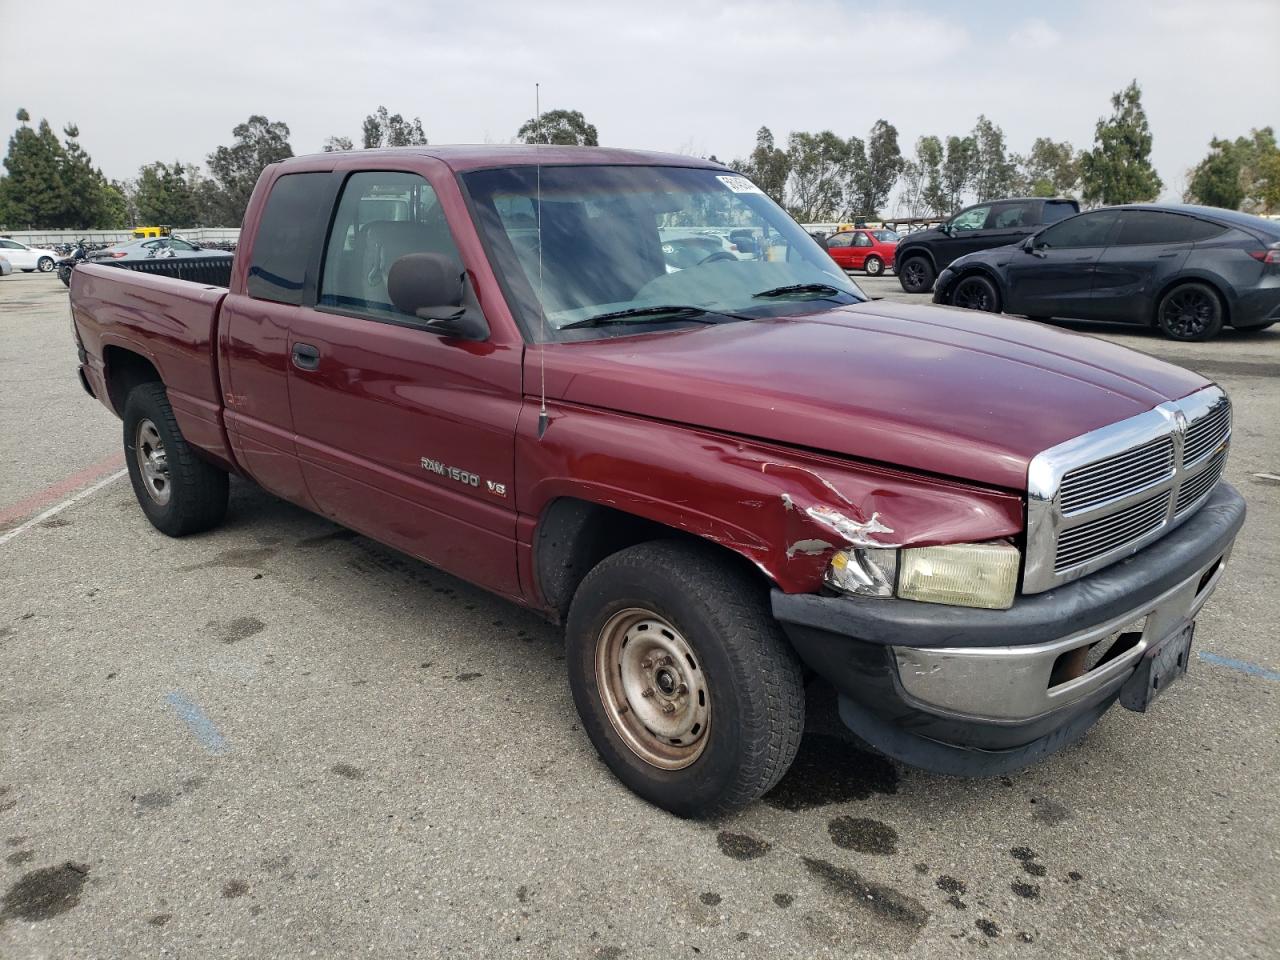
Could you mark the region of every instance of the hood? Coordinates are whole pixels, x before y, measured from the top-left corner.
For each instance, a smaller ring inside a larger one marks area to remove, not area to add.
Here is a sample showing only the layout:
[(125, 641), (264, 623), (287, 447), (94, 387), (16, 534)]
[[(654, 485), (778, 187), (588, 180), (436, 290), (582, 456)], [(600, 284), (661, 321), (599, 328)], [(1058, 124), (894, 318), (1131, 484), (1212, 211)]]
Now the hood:
[(902, 237), (899, 242), (899, 245), (904, 247), (909, 244), (914, 243), (918, 240), (925, 241), (948, 237), (937, 227), (931, 227), (926, 229), (912, 232)]
[[(1208, 383), (1197, 374), (1105, 341), (999, 315), (950, 308), (879, 301), (847, 306), (816, 314), (694, 327), (675, 331), (554, 345), (546, 354), (547, 390), (551, 398), (923, 471), (1009, 489), (1025, 490), (1028, 462), (1039, 452), (1079, 435), (1190, 394)], [(526, 382), (537, 383), (536, 361), (531, 359)]]

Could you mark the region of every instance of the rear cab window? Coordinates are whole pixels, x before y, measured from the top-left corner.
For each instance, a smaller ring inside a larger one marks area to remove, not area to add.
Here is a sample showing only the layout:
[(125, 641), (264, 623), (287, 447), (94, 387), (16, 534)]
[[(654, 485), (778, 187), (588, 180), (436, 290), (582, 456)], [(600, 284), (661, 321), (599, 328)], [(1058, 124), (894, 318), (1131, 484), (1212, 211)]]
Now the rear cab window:
[(304, 303), (309, 288), (313, 288), (316, 278), (318, 243), (332, 208), (334, 177), (330, 172), (306, 172), (281, 176), (273, 184), (254, 236), (246, 291), (251, 298), (296, 305)]

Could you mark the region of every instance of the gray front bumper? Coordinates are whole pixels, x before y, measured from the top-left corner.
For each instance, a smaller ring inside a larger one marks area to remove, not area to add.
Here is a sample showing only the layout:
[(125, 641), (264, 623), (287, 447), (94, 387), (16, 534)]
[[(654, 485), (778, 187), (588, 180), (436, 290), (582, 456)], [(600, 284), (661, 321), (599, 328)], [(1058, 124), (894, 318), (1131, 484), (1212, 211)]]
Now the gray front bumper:
[[(943, 773), (990, 774), (1019, 768), (1080, 737), (1115, 700), (1146, 650), (1199, 611), (1217, 584), (1245, 515), (1244, 499), (1229, 485), (1221, 482), (1203, 506), (1180, 527), (1132, 556), (1084, 578), (1038, 594), (1021, 596), (1009, 610), (988, 610), (884, 599), (772, 593), (773, 610), (802, 659), (841, 693), (841, 716), (858, 734), (883, 751), (907, 762)], [(1107, 660), (1082, 673), (1062, 670), (1062, 659), (1128, 627), (1141, 620), (1141, 636)]]

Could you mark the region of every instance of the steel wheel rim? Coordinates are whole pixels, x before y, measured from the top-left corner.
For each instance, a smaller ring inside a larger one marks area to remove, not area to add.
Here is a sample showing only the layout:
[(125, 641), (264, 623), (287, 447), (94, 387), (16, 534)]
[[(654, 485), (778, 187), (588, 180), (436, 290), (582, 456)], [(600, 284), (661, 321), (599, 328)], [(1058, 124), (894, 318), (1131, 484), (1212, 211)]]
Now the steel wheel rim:
[(642, 608), (628, 608), (610, 617), (597, 637), (595, 663), (597, 685), (606, 713), (616, 733), (633, 753), (648, 764), (661, 769), (680, 770), (695, 762), (707, 746), (712, 698), (699, 657), (677, 629), (660, 615)]
[(166, 505), (171, 497), (171, 486), (169, 470), (164, 444), (154, 423), (146, 417), (138, 422), (135, 433), (135, 455), (144, 487), (152, 500), (159, 505)]
[(867, 259), (866, 268), (869, 275), (879, 275), (883, 268), (882, 263), (878, 258), (872, 257)]
[(957, 287), (952, 299), (955, 306), (964, 308), (990, 312), (992, 306), (990, 293), (984, 284), (971, 280), (961, 281)]
[(1166, 300), (1163, 310), (1166, 329), (1178, 336), (1191, 337), (1204, 333), (1211, 323), (1216, 312), (1216, 306), (1206, 294), (1197, 290), (1189, 290), (1176, 292)]

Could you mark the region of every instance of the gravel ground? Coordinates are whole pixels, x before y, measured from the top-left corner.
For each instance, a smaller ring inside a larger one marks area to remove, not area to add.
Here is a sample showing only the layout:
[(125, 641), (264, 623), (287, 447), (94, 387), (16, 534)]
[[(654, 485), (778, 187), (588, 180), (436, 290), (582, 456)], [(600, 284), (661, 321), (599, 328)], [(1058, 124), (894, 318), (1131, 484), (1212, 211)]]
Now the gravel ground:
[[(237, 482), (227, 525), (210, 534), (174, 542), (151, 530), (124, 480), (110, 481), (55, 515), (23, 528), (29, 518), (118, 471), (119, 424), (76, 383), (65, 290), (54, 277), (20, 274), (0, 280), (0, 535), (0, 588), (0, 957), (18, 958), (398, 956), (642, 958), (655, 957), (1280, 957), (1280, 818), (1278, 814), (1280, 510), (1280, 330), (1182, 346), (1139, 332), (1074, 326), (1211, 375), (1234, 395), (1236, 440), (1226, 475), (1248, 498), (1251, 515), (1221, 589), (1201, 616), (1196, 641), (1203, 658), (1145, 717), (1114, 709), (1079, 746), (1018, 775), (990, 780), (947, 779), (904, 768), (863, 750), (840, 727), (826, 691), (811, 686), (811, 723), (798, 765), (766, 800), (721, 823), (686, 823), (645, 805), (614, 781), (579, 729), (565, 682), (559, 631), (511, 605)], [(862, 283), (875, 296), (903, 297), (893, 277)]]

